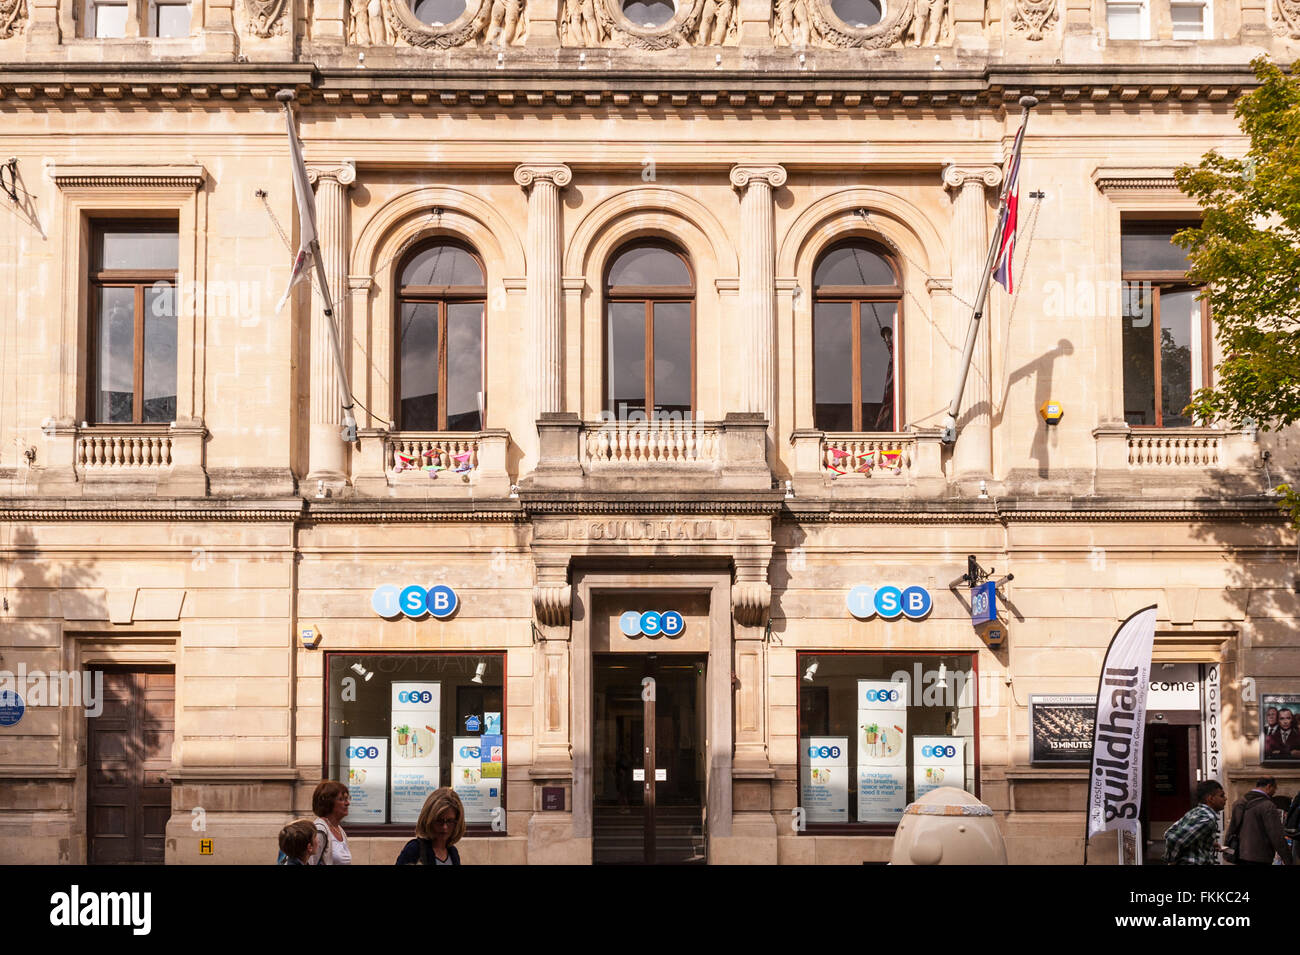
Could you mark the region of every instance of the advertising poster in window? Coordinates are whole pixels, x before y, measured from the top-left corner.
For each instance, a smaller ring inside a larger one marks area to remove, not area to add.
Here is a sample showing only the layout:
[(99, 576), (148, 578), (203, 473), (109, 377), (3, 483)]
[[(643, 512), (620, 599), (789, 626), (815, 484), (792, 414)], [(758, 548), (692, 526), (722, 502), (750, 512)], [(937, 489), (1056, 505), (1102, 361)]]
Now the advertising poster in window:
[(918, 799), (931, 790), (945, 786), (965, 789), (965, 738), (949, 736), (915, 736), (913, 740), (913, 770), (914, 798)]
[(466, 823), (491, 823), (494, 809), (500, 805), (501, 778), (484, 778), (482, 772), (481, 741), (479, 737), (455, 737), (453, 743), (452, 787), (463, 802)]
[(810, 737), (801, 739), (801, 805), (806, 813), (806, 822), (848, 823), (849, 738), (845, 737)]
[(1300, 765), (1300, 695), (1262, 694), (1261, 699), (1261, 744), (1262, 760), (1270, 762), (1288, 762)]
[(898, 822), (906, 805), (907, 717), (908, 685), (901, 682), (858, 680), (858, 822)]
[(1096, 709), (1096, 697), (1088, 695), (1031, 695), (1029, 699), (1031, 730), (1031, 762), (1052, 764), (1075, 763), (1088, 763), (1091, 757)]
[(503, 736), (496, 734), (485, 734), (479, 738), (481, 751), (481, 771), (483, 779), (501, 779), (503, 775)]
[(416, 822), (427, 795), (439, 786), (438, 751), (441, 695), (439, 682), (393, 682), (392, 687), (391, 720), (392, 727), (391, 822)]
[(348, 785), (350, 800), (348, 819), (350, 824), (381, 824), (387, 822), (385, 808), (387, 788), (388, 740), (380, 737), (345, 737), (340, 740), (340, 781)]

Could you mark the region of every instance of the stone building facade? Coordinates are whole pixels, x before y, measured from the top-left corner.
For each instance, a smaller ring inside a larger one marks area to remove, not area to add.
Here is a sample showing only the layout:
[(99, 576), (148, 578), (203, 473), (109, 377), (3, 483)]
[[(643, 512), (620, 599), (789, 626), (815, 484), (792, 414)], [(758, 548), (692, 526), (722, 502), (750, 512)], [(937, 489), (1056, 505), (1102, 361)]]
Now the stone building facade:
[[(1195, 779), (1213, 774), (1237, 792), (1265, 766), (1294, 790), (1300, 761), (1260, 740), (1300, 694), (1295, 553), (1267, 489), (1295, 472), (1295, 438), (1182, 420), (1180, 396), (1212, 374), (1213, 339), (1167, 236), (1198, 213), (1174, 186), (1173, 167), (1213, 149), (1242, 154), (1232, 103), (1252, 85), (1251, 56), (1300, 57), (1300, 9), (1293, 0), (775, 0), (374, 0), (0, 1), (0, 187), (0, 590), (0, 671), (27, 674), (0, 730), (0, 861), (262, 863), (324, 775), (351, 780), (354, 860), (390, 863), (429, 784), (457, 784), (473, 802), (466, 863), (661, 861), (854, 863), (888, 858), (894, 805), (945, 774), (992, 805), (1015, 863), (1079, 863), (1087, 766), (1059, 759), (1117, 622), (1146, 604), (1160, 608), (1155, 661), (1174, 695), (1154, 702), (1148, 737), (1153, 841)], [(940, 435), (1025, 94), (1037, 97), (1023, 153), (1014, 291), (991, 292), (953, 445)], [(279, 90), (287, 89), (313, 181), (321, 249), (361, 430), (345, 445), (321, 288), (301, 284), (276, 312), (298, 237)], [(972, 627), (967, 556), (1000, 575), (1006, 642), (993, 647)], [(104, 673), (103, 706), (54, 705), (36, 676)], [(852, 602), (891, 586), (924, 592), (925, 614)], [(863, 702), (883, 682), (911, 693), (895, 725)], [(923, 763), (921, 734), (953, 739), (954, 763)]]

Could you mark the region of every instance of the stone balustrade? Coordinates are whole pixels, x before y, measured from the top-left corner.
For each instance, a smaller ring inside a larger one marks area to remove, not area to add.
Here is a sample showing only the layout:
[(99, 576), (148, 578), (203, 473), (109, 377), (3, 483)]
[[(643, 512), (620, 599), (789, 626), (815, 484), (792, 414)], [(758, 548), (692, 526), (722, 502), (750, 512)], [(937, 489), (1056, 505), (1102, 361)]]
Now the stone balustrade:
[(1134, 473), (1142, 475), (1142, 489), (1153, 488), (1165, 493), (1176, 485), (1189, 493), (1206, 491), (1228, 479), (1252, 478), (1258, 473), (1261, 480), (1265, 478), (1260, 468), (1260, 451), (1254, 432), (1203, 427), (1135, 429), (1119, 426), (1099, 428), (1093, 431), (1097, 457), (1097, 490), (1103, 491), (1131, 489)]
[(583, 470), (590, 471), (606, 467), (632, 468), (681, 467), (715, 468), (718, 464), (723, 430), (719, 424), (689, 421), (646, 421), (629, 423), (617, 422), (584, 422), (581, 444)]
[(47, 421), (42, 429), (46, 442), (44, 453), (36, 453), (37, 484), (41, 493), (74, 496), (99, 493), (170, 497), (206, 496), (209, 485), (204, 467), (204, 443), (207, 433), (201, 421), (175, 422), (170, 425), (78, 425), (70, 421)]
[(939, 430), (884, 433), (830, 433), (814, 430), (796, 430), (791, 437), (794, 454), (793, 484), (795, 491), (816, 496), (927, 496), (940, 494), (946, 484), (941, 463)]
[(508, 496), (510, 483), (506, 468), (506, 453), (510, 439), (507, 430), (489, 430), (474, 432), (391, 432), (381, 429), (360, 429), (359, 434), (361, 453), (354, 457), (353, 483), (359, 493), (389, 496), (427, 498), (456, 497), (503, 497)]

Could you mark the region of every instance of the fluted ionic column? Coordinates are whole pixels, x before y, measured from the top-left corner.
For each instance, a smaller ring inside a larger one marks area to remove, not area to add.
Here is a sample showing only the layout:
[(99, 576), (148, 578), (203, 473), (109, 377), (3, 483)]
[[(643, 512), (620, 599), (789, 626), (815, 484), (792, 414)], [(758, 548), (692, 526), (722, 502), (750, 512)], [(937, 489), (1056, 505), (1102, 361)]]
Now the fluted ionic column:
[(775, 301), (775, 246), (772, 190), (786, 183), (786, 172), (782, 166), (772, 164), (732, 166), (729, 180), (740, 193), (741, 213), (741, 238), (739, 283), (742, 325), (740, 339), (741, 358), (737, 366), (742, 373), (741, 411), (763, 414), (771, 427), (774, 420), (775, 393), (774, 354), (776, 308)]
[[(960, 347), (966, 340), (972, 306), (978, 292), (989, 244), (986, 190), (998, 187), (1002, 180), (1002, 169), (996, 165), (950, 165), (943, 172), (944, 187), (954, 191), (954, 211), (951, 239), (955, 322), (951, 339)], [(992, 460), (991, 433), (991, 402), (989, 309), (986, 301), (958, 416), (958, 439), (953, 453), (956, 477), (986, 477), (991, 474)], [(952, 379), (948, 387), (954, 387), (959, 369), (954, 366)]]
[[(336, 359), (327, 324), (331, 320), (325, 313), (325, 302), (313, 283), (311, 338), (309, 465), (308, 482), (322, 480), (328, 483), (347, 482), (346, 447), (341, 438), (343, 396), (335, 367)], [(333, 305), (334, 318), (346, 363), (350, 338), (346, 319), (349, 294), (346, 283), (348, 252), (348, 190), (357, 178), (353, 163), (346, 162), (337, 167), (309, 170), (309, 178), (317, 185), (316, 204), (318, 242)]]
[(515, 168), (514, 179), (528, 193), (527, 257), (527, 310), (531, 353), (533, 357), (535, 418), (563, 411), (563, 343), (560, 224), (559, 219), (559, 192), (573, 180), (571, 170), (565, 164), (525, 164)]

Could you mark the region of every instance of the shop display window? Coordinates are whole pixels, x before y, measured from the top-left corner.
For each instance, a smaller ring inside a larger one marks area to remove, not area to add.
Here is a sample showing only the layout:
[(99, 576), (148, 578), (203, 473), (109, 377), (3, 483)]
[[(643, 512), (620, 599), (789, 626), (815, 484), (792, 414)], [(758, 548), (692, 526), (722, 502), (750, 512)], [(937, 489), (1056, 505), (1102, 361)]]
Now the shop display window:
[(798, 684), (800, 776), (799, 801), (806, 832), (846, 827), (850, 831), (893, 831), (908, 803), (939, 786), (956, 786), (978, 795), (977, 673), (973, 654), (900, 654), (809, 652), (798, 654)]
[(468, 828), (485, 832), (504, 832), (505, 782), (505, 656), (501, 653), (477, 654), (416, 653), (382, 654), (328, 653), (327, 658), (325, 776), (350, 786), (349, 828), (390, 825), (412, 828), (428, 793), (441, 786), (452, 786), (463, 800)]

